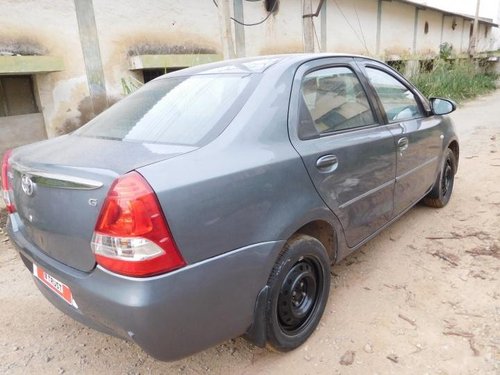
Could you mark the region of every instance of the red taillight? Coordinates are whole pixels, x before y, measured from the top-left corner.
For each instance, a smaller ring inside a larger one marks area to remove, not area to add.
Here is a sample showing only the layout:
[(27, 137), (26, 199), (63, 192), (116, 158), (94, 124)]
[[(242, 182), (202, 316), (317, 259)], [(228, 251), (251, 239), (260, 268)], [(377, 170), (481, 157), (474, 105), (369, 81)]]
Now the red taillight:
[(111, 187), (103, 206), (97, 223), (92, 241), (92, 248), (95, 254), (97, 262), (103, 267), (114, 272), (128, 276), (141, 277), (156, 275), (177, 269), (186, 264), (175, 244), (156, 196), (152, 189), (142, 176), (136, 172), (130, 172), (116, 180)]
[(2, 195), (6, 205), (7, 211), (10, 213), (14, 213), (16, 210), (14, 205), (11, 201), (10, 197), (10, 193), (12, 192), (11, 186), (8, 180), (13, 177), (10, 174), (12, 173), (10, 167), (9, 160), (13, 150), (9, 150), (4, 153), (2, 160), (1, 173), (1, 177)]

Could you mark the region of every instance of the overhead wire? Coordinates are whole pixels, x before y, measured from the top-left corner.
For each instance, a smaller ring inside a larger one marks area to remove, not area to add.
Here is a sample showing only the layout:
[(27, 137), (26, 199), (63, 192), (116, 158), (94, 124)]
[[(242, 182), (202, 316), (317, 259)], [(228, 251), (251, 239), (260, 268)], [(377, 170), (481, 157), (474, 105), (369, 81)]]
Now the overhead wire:
[(354, 0), (354, 9), (358, 23), (358, 24), (363, 41), (364, 46), (366, 51), (369, 52), (369, 50), (367, 46), (366, 40), (361, 23), (357, 9), (357, 5), (356, 7), (357, 0)]
[(358, 39), (365, 49), (368, 54), (369, 54), (369, 51), (367, 47), (362, 38), (361, 38), (356, 30), (349, 21), (348, 18), (347, 18), (339, 5), (336, 0), (333, 0), (337, 7), (339, 11), (343, 17)]

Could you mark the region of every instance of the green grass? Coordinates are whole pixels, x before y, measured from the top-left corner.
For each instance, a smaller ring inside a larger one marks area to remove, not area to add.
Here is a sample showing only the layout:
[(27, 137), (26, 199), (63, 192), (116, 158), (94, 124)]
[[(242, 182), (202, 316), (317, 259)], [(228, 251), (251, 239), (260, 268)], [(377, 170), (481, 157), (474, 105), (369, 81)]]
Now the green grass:
[(411, 75), (409, 78), (422, 93), (428, 97), (440, 97), (449, 98), (459, 103), (475, 97), (495, 90), (498, 74), (484, 73), (471, 62), (467, 60), (456, 60), (453, 62), (442, 60), (436, 60), (434, 64), (433, 69), (429, 72), (421, 72)]

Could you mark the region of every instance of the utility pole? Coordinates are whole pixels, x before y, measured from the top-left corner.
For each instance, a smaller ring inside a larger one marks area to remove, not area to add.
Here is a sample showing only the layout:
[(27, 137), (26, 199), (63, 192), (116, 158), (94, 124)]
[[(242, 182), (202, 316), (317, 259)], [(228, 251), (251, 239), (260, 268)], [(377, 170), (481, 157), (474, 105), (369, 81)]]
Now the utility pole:
[(473, 31), (470, 42), (469, 47), (469, 57), (472, 57), (471, 58), (476, 54), (476, 50), (478, 42), (478, 29), (479, 25), (478, 23), (480, 4), (480, 0), (477, 0), (476, 5), (476, 9), (474, 21), (473, 26)]
[(230, 16), (230, 9), (229, 0), (218, 0), (218, 11), (220, 27), (221, 41), (223, 56), (224, 59), (230, 59), (235, 58), (235, 51), (233, 37), (232, 32), (232, 28)]
[[(313, 20), (311, 16), (303, 17), (303, 23), (304, 45), (304, 52), (314, 52), (314, 31), (313, 26), (314, 28)], [(311, 0), (303, 0), (303, 15), (311, 15), (312, 11), (312, 7)]]

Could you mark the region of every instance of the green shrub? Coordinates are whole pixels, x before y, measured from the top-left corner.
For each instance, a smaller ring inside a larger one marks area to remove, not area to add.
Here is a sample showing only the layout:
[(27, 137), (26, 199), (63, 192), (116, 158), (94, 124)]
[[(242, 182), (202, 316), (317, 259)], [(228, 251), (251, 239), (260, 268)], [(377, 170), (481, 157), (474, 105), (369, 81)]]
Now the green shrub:
[(441, 59), (446, 60), (451, 58), (452, 56), (453, 50), (453, 46), (451, 43), (445, 42), (441, 44), (440, 43), (439, 49), (440, 47), (440, 51), (439, 55)]
[(495, 90), (496, 86), (497, 74), (490, 74), (481, 72), (474, 63), (468, 60), (448, 60), (438, 59), (434, 61), (433, 69), (428, 72), (419, 72), (412, 74), (409, 78), (422, 93), (428, 97), (445, 97), (460, 102), (489, 92)]

